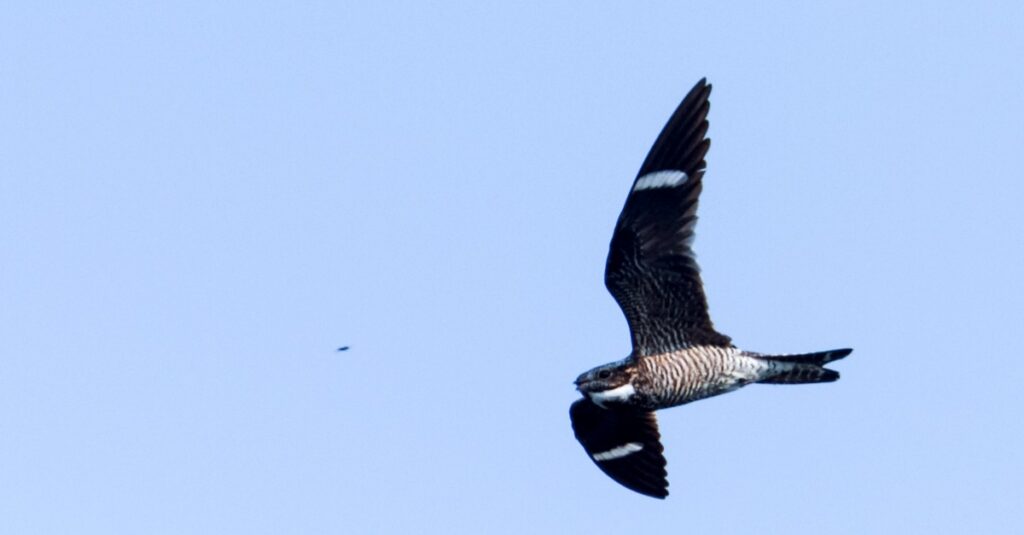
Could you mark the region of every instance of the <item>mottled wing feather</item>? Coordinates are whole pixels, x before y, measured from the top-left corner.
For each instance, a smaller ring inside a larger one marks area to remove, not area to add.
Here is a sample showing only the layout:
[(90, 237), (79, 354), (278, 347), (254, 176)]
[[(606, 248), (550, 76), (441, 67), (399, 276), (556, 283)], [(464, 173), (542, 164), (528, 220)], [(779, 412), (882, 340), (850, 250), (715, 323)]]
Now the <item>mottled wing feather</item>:
[(606, 286), (622, 309), (629, 324), (635, 353), (640, 356), (656, 354), (697, 345), (730, 346), (730, 338), (716, 332), (710, 319), (698, 265), (691, 247), (697, 218), (696, 214), (705, 166), (705, 158), (710, 142), (705, 136), (708, 128), (707, 117), (711, 87), (703, 78), (683, 100), (661, 132), (644, 162), (619, 218), (611, 241), (605, 276)]
[(666, 464), (654, 413), (630, 408), (603, 409), (587, 399), (580, 399), (571, 406), (570, 415), (575, 435), (591, 459), (604, 473), (625, 487), (642, 494), (658, 498), (668, 496)]

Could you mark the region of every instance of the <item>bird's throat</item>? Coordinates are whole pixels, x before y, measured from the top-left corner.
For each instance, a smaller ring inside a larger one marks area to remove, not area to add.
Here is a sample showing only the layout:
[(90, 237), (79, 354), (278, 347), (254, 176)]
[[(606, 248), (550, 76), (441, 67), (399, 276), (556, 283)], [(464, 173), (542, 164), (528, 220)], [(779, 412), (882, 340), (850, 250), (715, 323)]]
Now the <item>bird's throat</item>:
[(591, 400), (596, 404), (604, 408), (607, 403), (625, 403), (629, 401), (636, 392), (634, 387), (630, 382), (623, 385), (609, 390), (588, 393)]

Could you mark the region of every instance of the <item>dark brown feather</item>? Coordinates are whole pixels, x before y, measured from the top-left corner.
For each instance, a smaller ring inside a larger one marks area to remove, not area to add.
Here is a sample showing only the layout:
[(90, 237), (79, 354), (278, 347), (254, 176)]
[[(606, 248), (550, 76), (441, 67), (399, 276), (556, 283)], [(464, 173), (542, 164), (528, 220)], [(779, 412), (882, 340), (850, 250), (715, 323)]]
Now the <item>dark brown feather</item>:
[(662, 499), (668, 495), (666, 464), (654, 413), (630, 408), (601, 408), (587, 399), (580, 399), (571, 406), (570, 415), (575, 436), (591, 458), (596, 454), (632, 443), (642, 444), (642, 449), (616, 459), (594, 462), (605, 474), (624, 486), (639, 493)]
[(707, 117), (711, 87), (702, 79), (683, 100), (661, 132), (644, 162), (633, 185), (642, 177), (656, 171), (681, 171), (687, 173), (687, 181), (673, 187), (656, 187), (631, 191), (624, 206), (613, 235), (606, 267), (605, 285), (621, 307), (629, 323), (635, 355), (651, 355), (698, 345), (730, 346), (731, 339), (715, 330), (708, 313), (706, 298), (691, 244), (697, 219), (696, 214), (705, 166), (705, 156), (711, 142), (705, 138), (708, 128)]

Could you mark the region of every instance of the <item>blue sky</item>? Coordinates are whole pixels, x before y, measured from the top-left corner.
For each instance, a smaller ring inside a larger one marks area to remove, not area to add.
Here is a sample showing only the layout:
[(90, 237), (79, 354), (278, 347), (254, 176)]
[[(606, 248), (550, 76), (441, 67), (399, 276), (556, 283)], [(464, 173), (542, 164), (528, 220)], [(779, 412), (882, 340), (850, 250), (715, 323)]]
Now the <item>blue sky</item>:
[[(1021, 154), (1024, 143), (1024, 9), (1020, 3), (808, 2), (776, 6), (716, 2), (595, 5), (478, 3), (181, 3), (174, 5), (25, 2), (0, 13), (0, 505), (4, 533), (892, 533), (1019, 533), (1023, 491), (1020, 328), (1024, 321)], [(630, 351), (625, 321), (603, 286), (603, 265), (613, 224), (644, 154), (678, 101), (704, 75), (713, 85), (708, 167), (696, 243), (714, 323), (742, 347), (768, 353), (855, 347), (838, 383), (795, 387), (761, 386), (659, 413), (673, 494), (664, 503), (628, 492), (597, 471), (573, 438), (568, 419), (575, 375)]]

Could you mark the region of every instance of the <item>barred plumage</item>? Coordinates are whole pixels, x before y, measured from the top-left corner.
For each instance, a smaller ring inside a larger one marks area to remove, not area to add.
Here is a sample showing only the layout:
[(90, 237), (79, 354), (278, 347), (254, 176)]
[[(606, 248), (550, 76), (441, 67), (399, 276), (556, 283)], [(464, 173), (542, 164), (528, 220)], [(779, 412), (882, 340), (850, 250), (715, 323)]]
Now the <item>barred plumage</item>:
[(687, 95), (666, 124), (639, 171), (613, 233), (605, 273), (606, 286), (623, 311), (629, 325), (634, 351), (625, 359), (594, 368), (576, 378), (577, 389), (585, 396), (571, 406), (570, 415), (576, 437), (600, 469), (627, 488), (662, 499), (668, 494), (664, 458), (654, 411), (731, 391), (751, 383), (787, 383), (826, 382), (838, 379), (838, 373), (823, 366), (852, 352), (846, 349), (799, 355), (770, 356), (743, 351), (733, 346), (729, 337), (716, 331), (708, 314), (702, 282), (691, 245), (697, 218), (696, 211), (705, 169), (704, 158), (710, 143), (707, 137), (710, 86), (702, 79)]
[(650, 400), (645, 408), (655, 409), (672, 407), (730, 391), (763, 378), (763, 373), (773, 368), (767, 361), (761, 360), (746, 355), (735, 347), (709, 346), (697, 346), (638, 360), (638, 374), (648, 379), (642, 382), (643, 387), (637, 389), (637, 394)]

